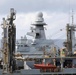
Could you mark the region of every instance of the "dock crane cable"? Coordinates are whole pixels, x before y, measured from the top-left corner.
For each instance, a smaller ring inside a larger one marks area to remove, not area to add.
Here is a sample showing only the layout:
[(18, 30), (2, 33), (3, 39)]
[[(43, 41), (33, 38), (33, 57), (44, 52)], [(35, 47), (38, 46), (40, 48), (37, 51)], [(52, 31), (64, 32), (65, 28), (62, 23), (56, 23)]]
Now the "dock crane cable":
[(64, 37), (65, 33), (61, 34), (59, 34), (61, 35), (56, 38), (57, 39), (61, 38), (62, 40), (65, 36)]
[(51, 38), (62, 32), (62, 31), (66, 29), (64, 28), (62, 28), (60, 29), (52, 34), (53, 35), (49, 35), (49, 38)]

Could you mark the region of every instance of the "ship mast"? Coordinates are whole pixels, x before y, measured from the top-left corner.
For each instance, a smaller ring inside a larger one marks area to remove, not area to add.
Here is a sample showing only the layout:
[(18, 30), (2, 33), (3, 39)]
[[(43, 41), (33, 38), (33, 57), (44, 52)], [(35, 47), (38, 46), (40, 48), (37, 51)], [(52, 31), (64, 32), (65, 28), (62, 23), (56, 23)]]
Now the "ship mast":
[(2, 47), (3, 49), (2, 48), (3, 56), (3, 73), (7, 73), (8, 69), (7, 67), (8, 65), (8, 54), (7, 56), (8, 52), (8, 46), (7, 39), (8, 41), (7, 37), (8, 39), (7, 32), (7, 26), (8, 24), (6, 20), (5, 19), (4, 17), (3, 19), (3, 23), (1, 24), (2, 26), (3, 31), (3, 35), (2, 39), (3, 43)]
[(3, 27), (3, 33), (4, 31), (3, 40), (3, 64), (4, 62), (3, 67), (3, 73), (9, 73), (14, 71), (15, 69), (16, 64), (15, 61), (14, 56), (15, 52), (15, 48), (16, 34), (16, 28), (13, 22), (16, 18), (15, 14), (16, 14), (13, 8), (11, 8), (10, 13), (10, 14), (7, 19), (8, 20), (3, 19), (3, 25), (2, 23)]
[(73, 48), (75, 44), (75, 31), (76, 25), (75, 27), (74, 22), (73, 9), (72, 11), (72, 17), (71, 15), (72, 19), (72, 24), (70, 25), (71, 24), (67, 24), (66, 28), (67, 32), (67, 39), (66, 46), (69, 53), (68, 55), (71, 56), (74, 52), (74, 48)]
[(74, 15), (73, 17), (74, 13), (72, 9), (72, 25), (74, 25)]

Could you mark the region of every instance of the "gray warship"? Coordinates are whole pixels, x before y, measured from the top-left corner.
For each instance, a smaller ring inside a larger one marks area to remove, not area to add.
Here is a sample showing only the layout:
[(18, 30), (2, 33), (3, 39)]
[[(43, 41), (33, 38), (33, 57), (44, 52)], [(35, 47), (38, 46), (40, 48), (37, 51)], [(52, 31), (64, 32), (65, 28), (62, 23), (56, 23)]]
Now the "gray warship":
[(45, 28), (43, 27), (47, 24), (44, 22), (43, 13), (41, 12), (39, 12), (35, 21), (32, 25), (35, 27), (31, 27), (31, 32), (27, 33), (27, 34), (32, 36), (35, 38), (31, 41), (26, 38), (26, 36), (22, 37), (21, 38), (19, 41), (16, 41), (16, 27), (13, 21), (16, 19), (16, 14), (14, 9), (12, 8), (11, 7), (10, 14), (7, 18), (8, 19), (3, 18), (3, 23), (1, 25), (3, 30), (2, 45), (2, 50), (1, 48), (2, 56), (0, 62), (1, 63), (0, 66), (1, 70), (0, 68), (0, 75), (12, 75), (10, 74), (15, 75), (60, 75), (65, 74), (63, 75), (70, 74), (68, 75), (72, 74), (76, 74), (76, 53), (75, 48), (76, 50), (75, 45), (76, 47), (75, 38), (75, 30), (76, 26), (72, 24), (73, 25), (67, 24), (66, 29), (67, 27), (67, 41), (64, 42), (64, 46), (65, 46), (64, 48), (60, 48), (56, 45), (55, 44), (53, 40), (50, 40), (46, 39), (45, 32)]

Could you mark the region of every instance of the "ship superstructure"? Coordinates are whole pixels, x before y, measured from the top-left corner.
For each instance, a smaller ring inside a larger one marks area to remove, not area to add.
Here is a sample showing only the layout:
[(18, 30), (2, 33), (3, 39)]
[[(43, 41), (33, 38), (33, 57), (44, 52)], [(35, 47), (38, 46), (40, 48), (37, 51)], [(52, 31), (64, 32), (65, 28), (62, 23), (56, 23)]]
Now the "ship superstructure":
[[(42, 12), (39, 12), (36, 17), (36, 19), (32, 24), (33, 27), (31, 27), (31, 32), (28, 32), (27, 35), (29, 35), (33, 37), (33, 38), (30, 43), (31, 44), (27, 44), (29, 43), (28, 39), (24, 38), (26, 37), (21, 38), (20, 42), (21, 41), (20, 43), (18, 40), (17, 45), (17, 52), (19, 52), (24, 55), (26, 56), (27, 54), (29, 57), (33, 57), (33, 56), (38, 57), (42, 57), (44, 53), (49, 56), (53, 55), (54, 54), (53, 51), (54, 47), (56, 47), (53, 41), (53, 40), (46, 39), (45, 30), (44, 26), (47, 25), (44, 21), (43, 14)], [(35, 55), (38, 54), (42, 56)], [(58, 50), (58, 47), (57, 48)], [(32, 56), (31, 55), (32, 53)]]
[(28, 33), (29, 36), (31, 33), (34, 38), (34, 43), (38, 41), (36, 40), (40, 41), (38, 40), (45, 40), (46, 39), (44, 26), (47, 24), (44, 22), (43, 13), (41, 12), (40, 11), (37, 15), (36, 19), (34, 23), (31, 24), (36, 27), (31, 27), (31, 31), (32, 32)]

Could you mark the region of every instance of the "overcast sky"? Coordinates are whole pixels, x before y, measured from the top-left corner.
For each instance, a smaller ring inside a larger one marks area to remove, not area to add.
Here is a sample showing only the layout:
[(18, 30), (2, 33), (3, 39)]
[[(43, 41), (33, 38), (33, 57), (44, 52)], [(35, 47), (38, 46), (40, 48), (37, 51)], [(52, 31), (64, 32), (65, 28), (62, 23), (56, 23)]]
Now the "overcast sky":
[[(74, 14), (74, 23), (76, 24), (76, 0), (0, 0), (0, 22), (1, 24), (2, 20), (3, 17), (7, 17), (7, 16), (9, 13), (10, 8), (14, 8), (16, 11), (16, 17), (17, 17), (15, 21), (13, 22), (16, 24), (17, 32), (17, 38), (21, 38), (19, 37), (26, 35), (26, 33), (30, 31), (30, 28), (31, 24), (35, 19), (36, 13), (39, 12), (43, 12), (44, 18), (44, 20), (47, 24), (46, 28), (48, 29), (44, 31), (46, 32), (46, 37), (51, 39), (55, 39), (62, 38), (62, 39), (66, 38), (66, 31), (65, 33), (66, 29), (65, 31), (66, 27), (65, 29), (67, 23), (71, 23), (71, 18), (72, 12), (71, 12), (73, 8)], [(2, 31), (1, 27), (0, 26), (0, 36)], [(63, 31), (60, 31), (60, 29), (63, 29)], [(29, 38), (28, 35), (27, 37)]]

